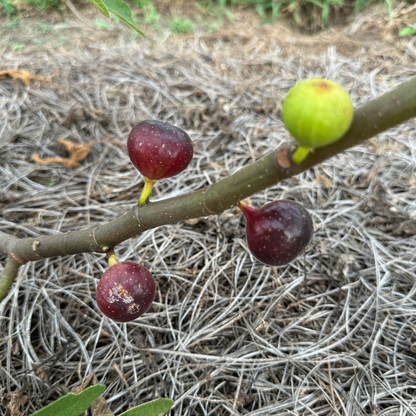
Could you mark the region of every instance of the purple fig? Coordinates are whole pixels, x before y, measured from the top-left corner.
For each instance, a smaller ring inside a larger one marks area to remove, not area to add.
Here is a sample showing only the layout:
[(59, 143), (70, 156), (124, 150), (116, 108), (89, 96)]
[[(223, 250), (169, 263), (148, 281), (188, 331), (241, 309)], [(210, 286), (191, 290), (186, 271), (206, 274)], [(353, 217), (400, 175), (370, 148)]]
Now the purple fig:
[(284, 265), (295, 259), (306, 247), (313, 235), (313, 224), (312, 219), (309, 213), (303, 206), (296, 202), (285, 200), (279, 200), (267, 204), (258, 209), (254, 209), (241, 201), (239, 205), (245, 215), (247, 224), (246, 229), (247, 240), (248, 246), (252, 254), (260, 261), (266, 264), (274, 266), (279, 266)]
[(113, 320), (121, 322), (126, 322), (134, 320), (146, 312), (153, 302), (155, 295), (155, 282), (151, 273), (144, 267), (138, 264), (131, 262), (121, 262), (111, 266), (108, 270), (105, 271), (97, 286), (96, 298), (97, 304), (102, 313)]
[(147, 120), (139, 123), (130, 132), (127, 143), (128, 152), (130, 159), (133, 164), (147, 179), (156, 180), (171, 177), (181, 172), (188, 166), (192, 159), (193, 155), (193, 147), (191, 139), (186, 132), (179, 128), (163, 122), (152, 120)]

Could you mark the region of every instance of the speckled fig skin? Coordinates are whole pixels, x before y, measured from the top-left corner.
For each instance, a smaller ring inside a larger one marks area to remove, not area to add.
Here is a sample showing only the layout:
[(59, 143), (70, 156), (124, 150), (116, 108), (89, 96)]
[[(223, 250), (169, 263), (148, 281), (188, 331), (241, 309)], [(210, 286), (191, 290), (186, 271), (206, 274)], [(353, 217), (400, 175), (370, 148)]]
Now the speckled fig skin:
[(131, 262), (121, 262), (110, 267), (102, 276), (97, 286), (96, 298), (97, 304), (102, 313), (115, 321), (124, 322), (132, 321), (145, 313), (152, 303), (155, 296), (155, 282), (151, 273), (144, 267), (138, 264)]
[(192, 159), (193, 155), (193, 147), (192, 142), (187, 133), (179, 128), (163, 122), (151, 120), (147, 120), (139, 123), (130, 132), (127, 143), (128, 154), (133, 165), (148, 179), (155, 180), (171, 177), (181, 172), (188, 166)]
[(313, 224), (312, 219), (308, 211), (300, 204), (292, 201), (284, 200), (279, 200), (267, 204), (258, 209), (252, 208), (245, 204), (239, 204), (245, 215), (247, 223), (246, 228), (246, 232), (248, 245), (251, 252), (258, 260), (268, 265), (277, 266), (281, 266), (286, 264), (293, 260), (304, 250), (311, 239), (313, 234)]

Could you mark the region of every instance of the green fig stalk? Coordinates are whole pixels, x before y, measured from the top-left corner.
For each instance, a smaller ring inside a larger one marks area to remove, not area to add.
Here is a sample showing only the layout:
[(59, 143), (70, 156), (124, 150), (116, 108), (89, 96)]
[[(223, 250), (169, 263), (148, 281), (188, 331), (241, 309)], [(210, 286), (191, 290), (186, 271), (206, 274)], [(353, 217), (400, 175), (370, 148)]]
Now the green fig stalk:
[(139, 205), (143, 205), (146, 204), (149, 198), (153, 188), (153, 185), (158, 181), (156, 180), (152, 180), (145, 177), (145, 184), (140, 197), (139, 201)]

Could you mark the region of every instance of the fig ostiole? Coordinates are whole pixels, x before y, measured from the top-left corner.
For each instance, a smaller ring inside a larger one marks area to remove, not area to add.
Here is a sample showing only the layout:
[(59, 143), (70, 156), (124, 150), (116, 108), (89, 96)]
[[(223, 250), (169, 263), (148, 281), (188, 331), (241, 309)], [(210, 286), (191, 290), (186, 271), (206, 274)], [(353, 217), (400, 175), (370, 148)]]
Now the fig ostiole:
[(348, 130), (353, 119), (353, 107), (351, 98), (347, 91), (337, 83), (323, 79), (310, 79), (299, 82), (288, 93), (284, 99), (282, 105), (282, 120), (289, 132), (299, 145), (292, 158), (294, 163), (299, 163), (306, 158), (310, 150), (328, 145), (340, 139)]

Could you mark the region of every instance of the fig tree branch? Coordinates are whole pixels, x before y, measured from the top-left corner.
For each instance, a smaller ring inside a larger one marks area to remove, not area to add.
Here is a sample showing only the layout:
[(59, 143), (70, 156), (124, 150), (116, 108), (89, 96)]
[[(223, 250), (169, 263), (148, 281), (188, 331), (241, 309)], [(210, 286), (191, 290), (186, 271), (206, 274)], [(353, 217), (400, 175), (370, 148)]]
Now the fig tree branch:
[(12, 257), (8, 257), (4, 268), (2, 273), (0, 277), (0, 300), (3, 300), (6, 296), (13, 282), (17, 275), (19, 268), (21, 264), (15, 261)]
[(34, 238), (17, 238), (0, 231), (0, 252), (19, 264), (50, 257), (89, 252), (105, 252), (124, 241), (149, 229), (183, 220), (218, 214), (238, 203), (242, 199), (276, 184), (280, 181), (298, 174), (331, 157), (411, 118), (416, 116), (416, 77), (387, 93), (363, 105), (354, 112), (354, 118), (350, 128), (343, 138), (333, 144), (313, 151), (299, 164), (294, 164), (291, 160), (291, 152), (297, 145), (293, 142), (282, 146), (251, 165), (243, 168), (232, 175), (214, 184), (192, 193), (145, 204), (140, 207), (138, 203), (129, 211), (109, 222), (90, 229), (68, 232), (64, 234), (41, 236)]

